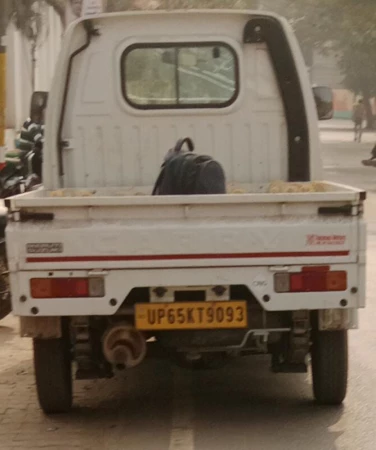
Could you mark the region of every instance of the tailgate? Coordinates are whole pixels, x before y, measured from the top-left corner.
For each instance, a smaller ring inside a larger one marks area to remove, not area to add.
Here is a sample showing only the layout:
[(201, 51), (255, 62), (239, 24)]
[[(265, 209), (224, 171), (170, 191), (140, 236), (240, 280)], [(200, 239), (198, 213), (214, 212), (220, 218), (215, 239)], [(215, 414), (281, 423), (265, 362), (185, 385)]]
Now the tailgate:
[[(53, 199), (25, 208), (27, 198), (18, 203), (25, 221), (11, 222), (7, 229), (8, 253), (11, 261), (23, 270), (68, 269), (121, 269), (183, 267), (221, 267), (358, 262), (359, 250), (364, 247), (359, 240), (363, 234), (360, 227), (362, 210), (360, 194), (351, 193), (291, 194), (265, 194), (179, 198), (167, 197), (136, 197), (125, 199)], [(50, 214), (49, 221), (42, 215), (38, 221), (25, 219), (38, 218), (38, 214)]]

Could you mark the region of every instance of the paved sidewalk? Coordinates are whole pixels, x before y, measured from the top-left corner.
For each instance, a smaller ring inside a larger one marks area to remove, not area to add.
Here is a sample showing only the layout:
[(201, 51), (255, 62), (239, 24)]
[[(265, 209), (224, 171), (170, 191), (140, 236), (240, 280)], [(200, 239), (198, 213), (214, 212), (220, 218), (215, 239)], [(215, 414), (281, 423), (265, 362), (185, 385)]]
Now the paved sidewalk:
[(319, 126), (321, 139), (324, 143), (351, 143), (354, 149), (354, 150), (358, 149), (363, 145), (368, 145), (367, 149), (371, 147), (376, 143), (376, 130), (372, 131), (364, 130), (362, 138), (362, 142), (361, 144), (354, 142), (354, 136), (353, 123), (349, 120), (344, 120), (334, 119), (332, 120), (319, 122)]
[[(31, 340), (18, 338), (18, 320), (10, 316), (0, 322), (0, 450), (69, 450), (73, 449), (90, 450), (101, 448), (102, 436), (105, 428), (109, 426), (102, 415), (100, 425), (95, 418), (96, 407), (102, 408), (98, 404), (98, 393), (100, 399), (104, 385), (97, 382), (95, 388), (93, 381), (89, 384), (81, 382), (76, 384), (78, 397), (82, 397), (88, 388), (92, 390), (94, 398), (88, 399), (89, 404), (84, 401), (80, 403), (87, 407), (94, 406), (93, 412), (84, 419), (78, 411), (70, 416), (51, 418), (45, 417), (40, 410), (37, 401), (35, 389), (32, 362)], [(111, 391), (111, 385), (104, 388)], [(114, 399), (110, 392), (108, 397)]]
[(351, 120), (341, 119), (331, 119), (333, 120), (324, 121), (320, 121), (319, 124), (319, 128), (322, 130), (336, 130), (340, 131), (341, 130), (346, 131), (353, 130), (353, 123)]

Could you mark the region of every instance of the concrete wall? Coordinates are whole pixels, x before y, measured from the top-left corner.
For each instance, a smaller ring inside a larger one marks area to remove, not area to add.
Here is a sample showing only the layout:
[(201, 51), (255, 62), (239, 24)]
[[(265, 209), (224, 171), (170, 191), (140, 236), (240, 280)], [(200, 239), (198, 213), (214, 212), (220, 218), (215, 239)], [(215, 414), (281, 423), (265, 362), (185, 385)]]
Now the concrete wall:
[[(7, 128), (18, 130), (29, 114), (30, 99), (32, 92), (32, 69), (30, 44), (11, 23), (8, 32), (8, 43), (7, 84)], [(36, 58), (35, 86), (36, 90), (49, 90), (54, 71), (54, 66), (59, 54), (61, 38), (63, 31), (60, 19), (53, 9), (48, 6), (46, 18), (44, 37), (38, 46)]]

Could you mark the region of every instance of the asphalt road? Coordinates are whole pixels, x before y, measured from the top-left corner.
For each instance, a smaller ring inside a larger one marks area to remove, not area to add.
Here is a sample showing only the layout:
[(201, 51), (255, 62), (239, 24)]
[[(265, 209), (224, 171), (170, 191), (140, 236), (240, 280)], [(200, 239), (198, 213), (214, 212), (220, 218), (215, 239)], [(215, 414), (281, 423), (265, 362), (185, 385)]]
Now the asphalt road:
[(30, 342), (17, 338), (17, 324), (14, 318), (6, 318), (0, 325), (0, 450), (20, 449), (163, 450), (214, 450), (374, 450), (376, 446), (376, 283), (372, 275), (376, 272), (376, 169), (363, 168), (359, 161), (368, 156), (372, 139), (365, 145), (352, 144), (348, 133), (331, 132), (326, 130), (322, 135), (326, 142), (323, 155), (327, 179), (368, 189), (370, 193), (366, 216), (369, 222), (367, 298), (368, 308), (360, 313), (360, 330), (350, 332), (350, 379), (348, 396), (342, 408), (319, 407), (312, 402), (310, 375), (274, 375), (269, 372), (269, 358), (259, 357), (239, 360), (235, 365), (216, 371), (192, 372), (174, 367), (158, 361), (152, 361), (113, 380), (75, 383), (75, 408), (70, 415), (46, 419), (38, 409), (34, 389)]

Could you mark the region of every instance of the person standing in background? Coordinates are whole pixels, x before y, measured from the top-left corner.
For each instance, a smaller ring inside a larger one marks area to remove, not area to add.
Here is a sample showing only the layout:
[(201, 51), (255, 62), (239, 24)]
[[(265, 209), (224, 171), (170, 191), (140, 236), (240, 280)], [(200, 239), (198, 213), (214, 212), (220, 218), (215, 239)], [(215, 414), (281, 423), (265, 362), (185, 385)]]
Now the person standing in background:
[(363, 126), (363, 121), (365, 120), (366, 116), (366, 111), (363, 99), (360, 99), (357, 104), (354, 105), (353, 110), (354, 134), (355, 133), (354, 141), (360, 143), (362, 138)]

